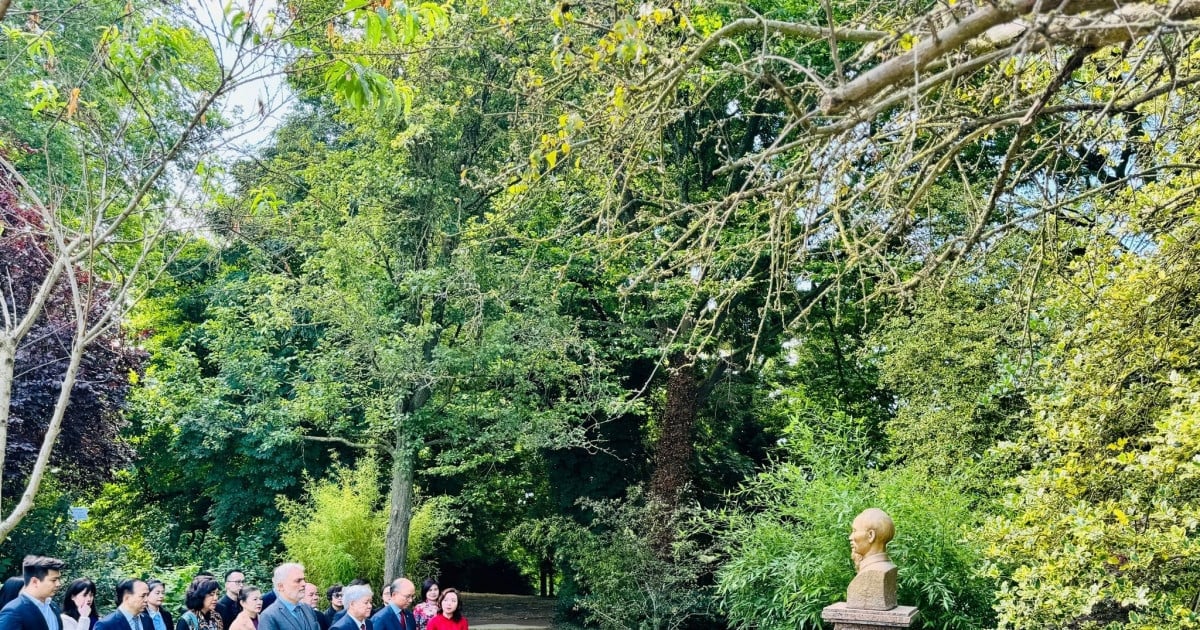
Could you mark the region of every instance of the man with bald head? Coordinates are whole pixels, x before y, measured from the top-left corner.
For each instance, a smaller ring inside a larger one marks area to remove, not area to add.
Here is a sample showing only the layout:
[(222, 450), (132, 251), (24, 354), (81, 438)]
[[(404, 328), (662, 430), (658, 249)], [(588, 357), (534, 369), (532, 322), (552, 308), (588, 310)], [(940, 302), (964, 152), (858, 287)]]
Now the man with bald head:
[[(405, 578), (398, 578), (390, 584), (390, 601), (372, 617), (373, 630), (417, 630), (416, 622), (411, 610), (416, 590), (413, 582)], [(259, 630), (263, 630), (260, 625)]]
[(286, 563), (276, 568), (273, 575), (273, 584), (277, 599), (275, 604), (260, 612), (258, 630), (321, 630), (316, 611), (303, 601), (305, 589), (305, 575), (303, 566), (296, 563)]
[(894, 536), (895, 530), (893, 521), (884, 511), (877, 508), (871, 508), (864, 511), (854, 519), (850, 536), (852, 555), (858, 573), (848, 588), (846, 604), (848, 608), (872, 610), (890, 610), (897, 606), (897, 569), (886, 552), (886, 546)]
[(329, 630), (330, 622), (324, 613), (320, 611), (318, 607), (319, 603), (319, 590), (317, 586), (310, 582), (305, 582), (303, 602), (318, 612), (317, 618), (321, 630)]

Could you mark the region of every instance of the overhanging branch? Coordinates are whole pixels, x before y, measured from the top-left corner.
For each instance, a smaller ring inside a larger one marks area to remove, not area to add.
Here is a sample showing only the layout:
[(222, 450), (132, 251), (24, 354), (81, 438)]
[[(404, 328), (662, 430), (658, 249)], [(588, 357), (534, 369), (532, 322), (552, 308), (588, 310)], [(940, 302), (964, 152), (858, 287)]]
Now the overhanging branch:
[[(919, 78), (919, 73), (950, 52), (964, 48), (973, 55), (981, 55), (1025, 43), (1023, 50), (1030, 53), (1050, 45), (1064, 45), (1079, 48), (1096, 48), (1134, 40), (1165, 28), (1176, 30), (1200, 29), (1200, 25), (1188, 23), (1200, 16), (1200, 0), (1177, 0), (1166, 6), (1153, 3), (1137, 3), (1118, 5), (1111, 0), (1068, 0), (1057, 5), (1028, 0), (985, 6), (947, 27), (926, 36), (908, 52), (881, 63), (839, 88), (826, 92), (820, 103), (821, 112), (828, 115), (867, 105), (875, 96)], [(1045, 17), (1040, 25), (1024, 16)]]

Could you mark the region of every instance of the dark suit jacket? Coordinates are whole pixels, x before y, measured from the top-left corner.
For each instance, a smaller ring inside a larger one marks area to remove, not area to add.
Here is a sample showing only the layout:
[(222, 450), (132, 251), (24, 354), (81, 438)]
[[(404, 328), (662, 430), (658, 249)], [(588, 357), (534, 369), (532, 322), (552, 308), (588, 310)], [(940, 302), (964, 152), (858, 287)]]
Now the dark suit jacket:
[[(174, 630), (175, 627), (172, 615), (167, 611), (165, 607), (160, 607), (159, 612), (163, 619), (166, 630)], [(144, 625), (152, 630), (154, 628), (152, 619), (151, 619), (149, 610), (145, 610), (141, 615), (144, 619)]]
[(385, 605), (382, 609), (375, 614), (371, 619), (374, 630), (417, 630), (415, 619), (411, 610), (407, 609), (401, 609), (401, 613), (405, 618), (405, 622), (403, 628), (399, 619), (392, 609), (390, 605)]
[(331, 607), (324, 611), (324, 614), (329, 621), (331, 628), (342, 616), (346, 615), (346, 609), (336, 610)]
[[(99, 619), (94, 630), (130, 630), (130, 626), (124, 615), (119, 609)], [(147, 615), (141, 614), (135, 617), (135, 621), (140, 623), (142, 630), (154, 630), (152, 621)]]
[(272, 589), (262, 596), (262, 600), (263, 604), (260, 612), (260, 616), (264, 612), (276, 601), (277, 597), (276, 592)]
[(55, 604), (50, 604), (51, 608), (54, 613), (55, 627), (48, 628), (45, 618), (37, 605), (24, 596), (19, 596), (7, 604), (0, 612), (0, 630), (62, 630), (62, 623), (59, 616), (61, 612)]
[(238, 601), (231, 598), (226, 594), (220, 598), (216, 605), (216, 610), (220, 615), (223, 621), (223, 627), (228, 628), (241, 611), (241, 607)]
[[(359, 630), (356, 622), (348, 614), (344, 614), (344, 609), (342, 613), (336, 622), (331, 626), (329, 630)], [(372, 619), (369, 618), (365, 620), (366, 630), (374, 630)]]
[(299, 618), (288, 611), (287, 607), (284, 602), (277, 601), (278, 606), (274, 605), (262, 611), (259, 616), (258, 630), (321, 630), (317, 617), (321, 615), (308, 605), (303, 603), (296, 604), (300, 611)]

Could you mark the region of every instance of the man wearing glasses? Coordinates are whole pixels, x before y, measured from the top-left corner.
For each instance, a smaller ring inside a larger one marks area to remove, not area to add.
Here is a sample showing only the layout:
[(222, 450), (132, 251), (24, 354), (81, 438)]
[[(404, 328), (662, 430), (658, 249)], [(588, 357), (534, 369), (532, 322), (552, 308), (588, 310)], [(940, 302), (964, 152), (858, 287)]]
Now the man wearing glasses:
[(391, 601), (372, 617), (373, 630), (417, 630), (415, 619), (411, 611), (415, 590), (413, 582), (405, 578), (398, 578), (391, 583)]
[(228, 628), (240, 613), (242, 608), (239, 602), (239, 598), (245, 583), (245, 577), (242, 571), (234, 569), (225, 573), (224, 596), (217, 602), (216, 609), (224, 623), (224, 627)]

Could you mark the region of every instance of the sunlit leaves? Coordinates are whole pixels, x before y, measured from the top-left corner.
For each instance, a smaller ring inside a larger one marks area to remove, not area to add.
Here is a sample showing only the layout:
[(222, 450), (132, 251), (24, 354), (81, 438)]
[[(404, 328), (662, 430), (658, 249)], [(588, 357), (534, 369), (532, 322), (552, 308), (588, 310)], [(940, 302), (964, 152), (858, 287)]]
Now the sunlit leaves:
[(1016, 479), (1004, 513), (993, 518), (985, 534), (996, 543), (989, 549), (994, 575), (1003, 579), (999, 608), (1002, 628), (1057, 625), (1078, 620), (1119, 621), (1131, 628), (1186, 627), (1196, 622), (1195, 612), (1183, 607), (1193, 596), (1192, 584), (1200, 571), (1200, 480), (1197, 476), (1197, 420), (1200, 416), (1200, 388), (1192, 356), (1200, 345), (1192, 326), (1198, 307), (1200, 268), (1195, 221), (1188, 217), (1146, 252), (1099, 250), (1074, 262), (1061, 290), (1048, 306), (1061, 318), (1077, 312), (1079, 320), (1061, 332), (1061, 338), (1041, 367), (1046, 392), (1033, 400), (1033, 430), (1026, 440), (1005, 444), (999, 452), (1032, 459), (1032, 468)]
[(413, 94), (413, 89), (406, 85), (398, 85), (375, 69), (367, 60), (360, 58), (340, 58), (333, 61), (324, 74), (325, 81), (337, 99), (355, 108), (363, 108), (400, 105), (406, 114), (411, 110)]
[[(339, 36), (333, 20), (326, 25), (328, 44), (333, 47), (331, 62), (323, 74), (325, 84), (341, 102), (358, 109), (379, 109), (400, 108), (406, 116), (411, 110), (415, 89), (403, 78), (402, 73), (389, 72), (389, 64), (376, 55), (384, 52), (403, 57), (411, 49), (437, 39), (448, 31), (452, 14), (452, 5), (425, 1), (412, 7), (402, 2), (369, 3), (362, 0), (348, 0), (344, 8), (349, 14), (349, 28), (361, 32), (361, 38)], [(393, 80), (388, 74), (400, 74)]]

